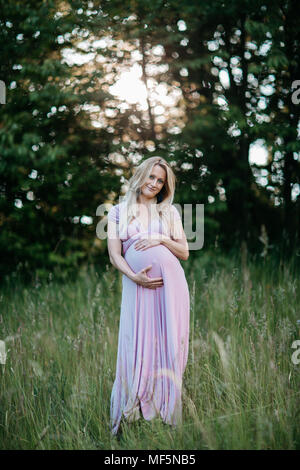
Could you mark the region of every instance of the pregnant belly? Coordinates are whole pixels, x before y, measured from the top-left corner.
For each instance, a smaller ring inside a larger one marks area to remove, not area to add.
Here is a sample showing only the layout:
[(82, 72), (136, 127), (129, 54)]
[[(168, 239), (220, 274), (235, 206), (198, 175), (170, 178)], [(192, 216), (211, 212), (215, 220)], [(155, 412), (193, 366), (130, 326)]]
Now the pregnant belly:
[(142, 250), (136, 250), (133, 243), (127, 251), (125, 255), (125, 259), (132, 270), (136, 273), (150, 265), (153, 267), (146, 272), (149, 277), (158, 277), (162, 276), (166, 269), (183, 269), (178, 259), (169, 249), (162, 245), (160, 245)]

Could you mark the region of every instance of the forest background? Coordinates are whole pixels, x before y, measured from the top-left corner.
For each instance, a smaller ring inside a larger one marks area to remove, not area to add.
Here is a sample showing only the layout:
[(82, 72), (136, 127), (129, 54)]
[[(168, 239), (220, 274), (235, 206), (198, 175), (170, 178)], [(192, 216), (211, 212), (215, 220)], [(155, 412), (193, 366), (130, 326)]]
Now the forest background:
[(106, 239), (97, 238), (96, 227), (101, 218), (96, 213), (98, 205), (117, 203), (120, 195), (125, 194), (128, 181), (136, 164), (154, 154), (167, 158), (176, 175), (177, 180), (174, 204), (204, 204), (205, 236), (203, 248), (189, 252), (192, 260), (213, 249), (225, 254), (243, 251), (264, 258), (271, 253), (282, 259), (296, 256), (299, 248), (300, 155), (299, 128), (300, 32), (297, 22), (296, 1), (271, 0), (207, 1), (200, 0), (70, 1), (1, 1), (0, 16), (1, 84), (7, 96), (0, 106), (0, 218), (1, 282), (17, 275), (25, 279), (49, 279), (55, 271), (71, 276), (91, 264), (101, 271), (109, 262)]

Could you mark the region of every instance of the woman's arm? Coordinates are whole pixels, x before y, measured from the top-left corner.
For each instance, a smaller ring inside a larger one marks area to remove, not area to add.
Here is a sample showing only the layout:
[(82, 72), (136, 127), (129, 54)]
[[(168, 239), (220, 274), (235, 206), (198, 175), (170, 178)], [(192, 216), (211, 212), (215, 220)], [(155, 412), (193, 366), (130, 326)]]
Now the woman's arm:
[(161, 240), (161, 244), (167, 247), (174, 255), (183, 260), (187, 260), (189, 256), (189, 252), (188, 245), (185, 234), (184, 235), (183, 239), (173, 240), (169, 237), (164, 235), (163, 234)]
[(174, 255), (183, 260), (187, 260), (189, 257), (189, 249), (188, 244), (184, 230), (182, 225), (181, 218), (177, 210), (172, 206), (172, 211), (173, 209), (175, 219), (173, 228), (170, 234), (170, 237), (166, 235), (161, 233), (157, 233), (149, 235), (142, 236), (134, 245), (135, 249), (142, 250), (161, 244), (167, 247)]
[(113, 266), (137, 284), (142, 286), (146, 288), (155, 289), (163, 285), (163, 277), (155, 277), (155, 278), (147, 276), (147, 271), (151, 269), (152, 265), (147, 266), (139, 272), (135, 273), (132, 270), (121, 253), (122, 242), (116, 234), (116, 224), (110, 220), (108, 222), (108, 248), (110, 260)]
[(173, 231), (170, 237), (163, 235), (160, 243), (167, 247), (174, 255), (183, 260), (187, 260), (189, 257), (189, 249), (188, 244), (179, 213), (175, 206), (171, 206), (171, 211), (173, 212), (174, 222)]
[(110, 261), (113, 266), (124, 274), (132, 280), (135, 280), (136, 275), (129, 266), (125, 259), (121, 254), (122, 250), (122, 243), (120, 239), (116, 235), (116, 224), (109, 220), (108, 223), (108, 232), (107, 230), (108, 238), (108, 249)]

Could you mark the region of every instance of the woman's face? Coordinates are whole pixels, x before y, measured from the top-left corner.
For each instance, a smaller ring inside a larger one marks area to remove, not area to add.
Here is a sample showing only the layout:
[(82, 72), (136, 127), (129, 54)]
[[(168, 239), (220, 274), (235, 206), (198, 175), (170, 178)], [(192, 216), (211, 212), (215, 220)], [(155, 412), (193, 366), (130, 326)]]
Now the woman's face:
[(165, 169), (161, 167), (162, 166), (155, 164), (157, 165), (154, 165), (150, 174), (143, 186), (142, 185), (141, 191), (144, 196), (151, 199), (151, 198), (156, 197), (156, 195), (160, 192), (166, 181), (166, 173)]

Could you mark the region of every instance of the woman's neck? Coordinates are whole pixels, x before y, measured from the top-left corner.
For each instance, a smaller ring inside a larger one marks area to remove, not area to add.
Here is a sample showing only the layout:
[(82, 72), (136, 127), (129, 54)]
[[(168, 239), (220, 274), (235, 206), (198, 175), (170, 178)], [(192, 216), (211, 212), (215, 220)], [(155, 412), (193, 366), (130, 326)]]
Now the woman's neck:
[(149, 208), (152, 204), (156, 204), (157, 203), (157, 199), (156, 197), (150, 198), (152, 199), (144, 198), (139, 197), (137, 201), (138, 204), (142, 204), (148, 207)]

